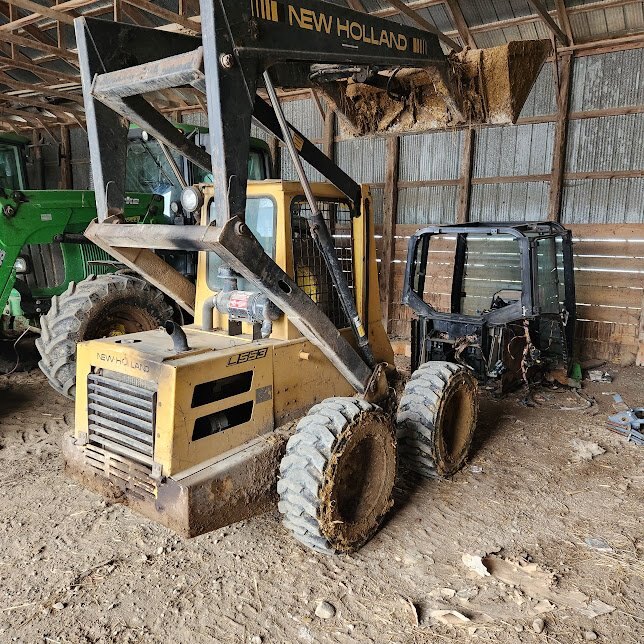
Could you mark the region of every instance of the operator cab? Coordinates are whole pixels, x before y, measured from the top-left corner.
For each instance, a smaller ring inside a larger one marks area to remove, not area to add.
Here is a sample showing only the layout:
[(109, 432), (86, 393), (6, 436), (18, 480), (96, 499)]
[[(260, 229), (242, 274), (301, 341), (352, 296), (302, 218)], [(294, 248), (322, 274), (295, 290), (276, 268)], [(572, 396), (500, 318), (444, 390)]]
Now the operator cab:
[(516, 225), (508, 223), (427, 227), (414, 234), (409, 243), (403, 299), (419, 317), (412, 321), (412, 370), (429, 360), (446, 360), (467, 365), (482, 379), (500, 379), (504, 390), (547, 369), (570, 367), (574, 334), (575, 306), (571, 233), (558, 224), (547, 222)]

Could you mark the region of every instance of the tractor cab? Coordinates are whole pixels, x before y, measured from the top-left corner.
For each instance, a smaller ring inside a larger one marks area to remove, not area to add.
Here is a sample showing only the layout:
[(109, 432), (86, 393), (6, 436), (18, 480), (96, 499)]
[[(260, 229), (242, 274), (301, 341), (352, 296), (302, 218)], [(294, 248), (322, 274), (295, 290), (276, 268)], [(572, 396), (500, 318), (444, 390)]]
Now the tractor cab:
[(25, 137), (9, 133), (0, 133), (0, 188), (10, 193), (27, 189), (28, 184), (25, 161), (25, 148), (29, 140)]
[(414, 234), (409, 243), (403, 302), (411, 307), (418, 317), (412, 321), (412, 370), (430, 360), (446, 360), (467, 365), (481, 380), (498, 379), (505, 390), (521, 381), (526, 382), (538, 372), (555, 368), (570, 369), (575, 319), (575, 303), (571, 233), (556, 222), (519, 224), (503, 223), (427, 227)]

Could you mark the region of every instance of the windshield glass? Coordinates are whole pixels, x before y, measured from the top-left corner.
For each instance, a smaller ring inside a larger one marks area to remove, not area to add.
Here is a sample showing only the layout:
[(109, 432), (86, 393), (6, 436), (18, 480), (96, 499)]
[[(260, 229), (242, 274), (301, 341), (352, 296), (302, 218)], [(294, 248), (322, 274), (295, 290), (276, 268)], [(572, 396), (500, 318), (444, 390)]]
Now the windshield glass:
[[(275, 242), (276, 208), (275, 203), (270, 197), (251, 197), (247, 199), (246, 206), (245, 222), (257, 239), (266, 253), (274, 260), (275, 252)], [(217, 276), (222, 260), (216, 253), (212, 252), (208, 254), (208, 285), (211, 290), (218, 291), (222, 289), (223, 283)], [(238, 278), (238, 290), (257, 290), (252, 284), (243, 278)], [(210, 207), (210, 222), (214, 221), (214, 201)]]
[(20, 163), (19, 149), (15, 146), (10, 144), (0, 143), (0, 186), (6, 189), (13, 190), (20, 190), (25, 188), (24, 181), (21, 172), (22, 167)]
[[(154, 141), (133, 140), (128, 143), (126, 174), (126, 192), (134, 192), (153, 193), (167, 187), (175, 187), (180, 191), (180, 184), (158, 142)], [(182, 168), (182, 158), (176, 151), (168, 148), (179, 167)]]

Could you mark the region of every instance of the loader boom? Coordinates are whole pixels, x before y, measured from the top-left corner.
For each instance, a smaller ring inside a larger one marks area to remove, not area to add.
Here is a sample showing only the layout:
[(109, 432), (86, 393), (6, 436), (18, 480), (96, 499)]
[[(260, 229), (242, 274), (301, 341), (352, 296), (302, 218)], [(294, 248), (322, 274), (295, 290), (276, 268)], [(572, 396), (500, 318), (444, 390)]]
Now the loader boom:
[[(362, 351), (355, 351), (325, 315), (311, 307), (311, 298), (266, 254), (244, 224), (248, 175), (246, 166), (252, 121), (284, 141), (349, 197), (358, 209), (362, 203), (360, 187), (289, 124), (281, 124), (274, 109), (257, 94), (263, 84), (281, 87), (321, 87), (329, 97), (351, 84), (362, 84), (389, 95), (393, 89), (405, 90), (395, 77), (400, 68), (428, 70), (449, 111), (462, 119), (462, 109), (450, 78), (450, 64), (435, 35), (320, 0), (201, 0), (202, 39), (88, 18), (78, 18), (75, 23), (99, 220), (122, 213), (124, 202), (123, 143), (127, 120), (137, 122), (160, 141), (178, 150), (202, 168), (212, 167), (214, 194), (212, 229), (206, 233), (211, 248), (238, 274), (251, 282), (283, 311), (304, 336), (320, 348), (361, 394), (382, 389), (383, 377), (376, 387), (363, 325), (345, 299), (350, 292), (342, 271), (333, 270), (333, 258), (324, 258)], [(206, 94), (212, 158), (173, 127), (148, 101), (155, 91), (180, 87)], [(126, 232), (122, 223), (120, 235), (111, 235), (112, 226), (100, 223), (92, 227), (91, 237), (105, 249), (117, 248), (124, 235), (144, 249), (170, 244), (175, 231), (154, 229), (155, 240), (143, 239), (139, 231)], [(309, 222), (313, 237), (325, 221), (313, 222)], [(197, 248), (184, 237), (182, 248)], [(322, 230), (319, 238), (328, 237), (328, 231)]]

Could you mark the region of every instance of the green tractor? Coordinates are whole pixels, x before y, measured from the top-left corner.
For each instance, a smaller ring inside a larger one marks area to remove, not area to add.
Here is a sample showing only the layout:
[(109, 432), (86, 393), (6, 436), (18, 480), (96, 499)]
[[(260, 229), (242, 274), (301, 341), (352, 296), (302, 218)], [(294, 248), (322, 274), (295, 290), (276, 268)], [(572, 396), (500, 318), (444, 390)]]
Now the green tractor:
[[(125, 267), (84, 237), (84, 231), (96, 215), (94, 192), (89, 190), (29, 190), (25, 162), (28, 139), (7, 133), (0, 136), (0, 374), (30, 365), (23, 344), (33, 338), (40, 355), (39, 366), (57, 391), (73, 399), (75, 393), (75, 370), (76, 344), (83, 341), (157, 328), (170, 318), (181, 320), (192, 310), (183, 311), (159, 290)], [(161, 145), (140, 128), (132, 127), (129, 135), (126, 172), (127, 197), (124, 216), (129, 223), (190, 225), (195, 223), (194, 215), (181, 207), (181, 193), (184, 186), (213, 180), (204, 170)], [(249, 160), (249, 170), (258, 180), (271, 176), (270, 154), (265, 142), (254, 139)], [(196, 254), (188, 252), (164, 251), (164, 259), (193, 282), (196, 276)], [(207, 129), (179, 123), (180, 129), (202, 147), (208, 147)]]

